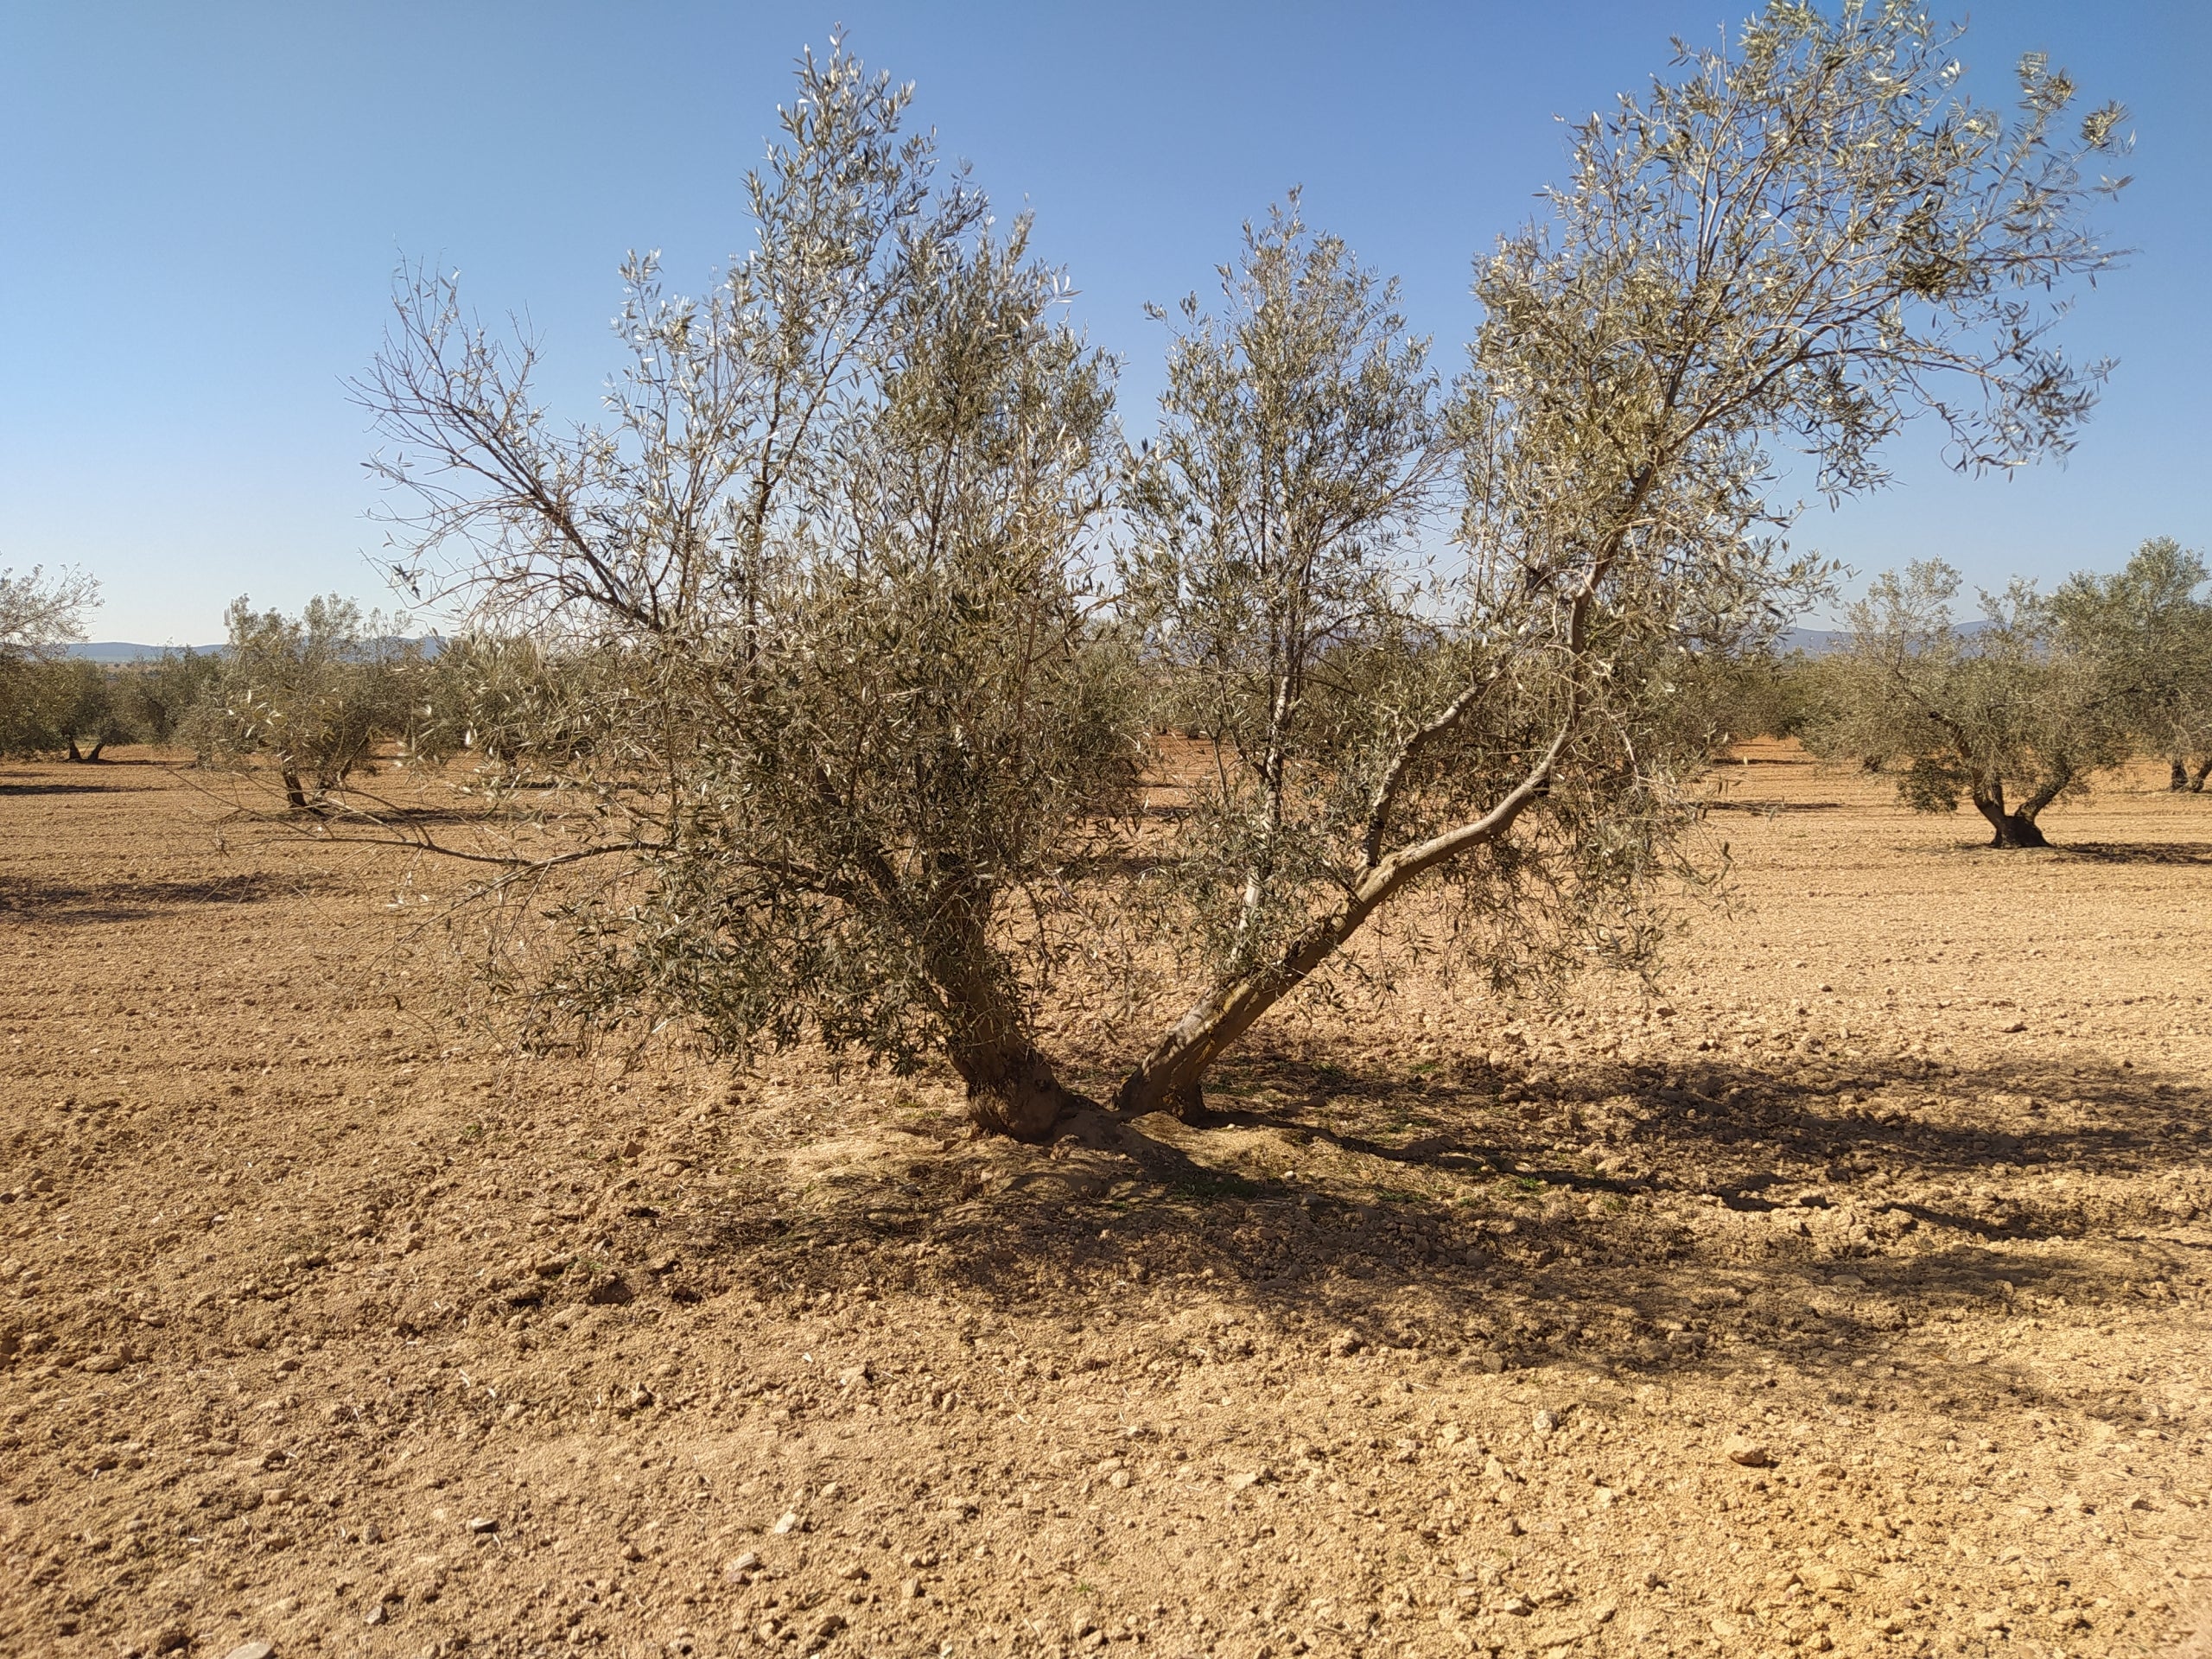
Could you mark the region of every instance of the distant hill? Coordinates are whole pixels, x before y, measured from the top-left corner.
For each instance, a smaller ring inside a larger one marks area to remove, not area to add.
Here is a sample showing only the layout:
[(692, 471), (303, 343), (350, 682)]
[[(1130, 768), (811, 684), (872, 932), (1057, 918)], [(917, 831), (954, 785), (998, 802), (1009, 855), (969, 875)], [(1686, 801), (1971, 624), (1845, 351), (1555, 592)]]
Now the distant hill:
[[(75, 644), (63, 648), (67, 657), (104, 664), (121, 664), (152, 660), (177, 647), (158, 646), (127, 642), (105, 641)], [(186, 647), (199, 655), (221, 652), (220, 645)]]
[(1848, 643), (1849, 635), (1843, 631), (1801, 628), (1793, 628), (1783, 638), (1782, 649), (1785, 652), (1803, 652), (1806, 655), (1817, 657), (1841, 648)]
[[(183, 647), (152, 645), (131, 642), (109, 641), (80, 643), (64, 646), (62, 655), (105, 665), (121, 665), (157, 659), (167, 651), (187, 649), (199, 655), (220, 655), (226, 648), (221, 644)], [(418, 646), (426, 657), (436, 657), (444, 642), (435, 635), (409, 640), (397, 640), (390, 643)]]

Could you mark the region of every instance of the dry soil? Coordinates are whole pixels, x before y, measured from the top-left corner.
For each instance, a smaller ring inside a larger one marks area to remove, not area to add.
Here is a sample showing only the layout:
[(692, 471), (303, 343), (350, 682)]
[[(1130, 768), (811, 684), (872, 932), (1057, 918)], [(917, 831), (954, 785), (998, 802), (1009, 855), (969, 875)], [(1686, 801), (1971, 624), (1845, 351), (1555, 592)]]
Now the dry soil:
[(0, 1028), (7, 1046), (0, 1198), (0, 1650), (16, 1655), (302, 1654), (1411, 1655), (2153, 1654), (2187, 1638), (2207, 1556), (2207, 980), (2200, 914), (2212, 862), (2212, 798), (2170, 798), (2147, 773), (2050, 821), (2060, 851), (1991, 853), (1967, 821), (1906, 815), (1885, 785), (1764, 745), (1721, 779), (1713, 820), (1737, 856), (1738, 909), (1697, 916), (1658, 996), (1592, 982), (1555, 1008), (1503, 1007), (1435, 985), (1282, 1014), (1219, 1082), (1217, 1127), (1084, 1117), (1049, 1148), (970, 1139), (947, 1079), (896, 1079), (793, 1055), (739, 1075), (669, 1039), (625, 1055), (520, 1055), (454, 1011), (452, 957), (412, 903), (441, 873), (251, 820), (156, 757), (0, 772)]

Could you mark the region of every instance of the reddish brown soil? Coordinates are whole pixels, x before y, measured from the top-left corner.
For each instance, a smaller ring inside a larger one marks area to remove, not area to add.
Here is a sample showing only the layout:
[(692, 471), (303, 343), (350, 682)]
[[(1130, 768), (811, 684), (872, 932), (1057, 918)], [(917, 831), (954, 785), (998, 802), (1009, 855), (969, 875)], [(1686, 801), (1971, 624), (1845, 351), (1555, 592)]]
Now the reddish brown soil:
[(1220, 1084), (1221, 1128), (1084, 1119), (1049, 1149), (969, 1140), (952, 1088), (783, 1059), (741, 1077), (672, 1046), (619, 1060), (521, 1057), (450, 1014), (451, 959), (393, 894), (441, 872), (226, 817), (223, 802), (160, 765), (15, 766), (0, 776), (0, 1022), (9, 1050), (0, 1211), (0, 1649), (10, 1654), (278, 1653), (1425, 1654), (2119, 1654), (2157, 1652), (2186, 1634), (2205, 1569), (2208, 1197), (2203, 899), (2212, 871), (2212, 800), (2120, 785), (2050, 824), (2064, 851), (1988, 853), (1968, 822), (1909, 817), (1879, 780), (1823, 772), (1772, 747), (1721, 780), (1742, 908), (1698, 916), (1655, 1006), (1608, 982), (1548, 1013), (1427, 990), (1281, 1016)]

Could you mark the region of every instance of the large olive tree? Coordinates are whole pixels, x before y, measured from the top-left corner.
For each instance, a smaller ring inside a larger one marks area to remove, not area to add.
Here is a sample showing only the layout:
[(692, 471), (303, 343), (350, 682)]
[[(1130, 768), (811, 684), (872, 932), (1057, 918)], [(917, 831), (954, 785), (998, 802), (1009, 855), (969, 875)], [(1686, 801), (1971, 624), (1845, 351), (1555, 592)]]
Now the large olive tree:
[(978, 1122), (1016, 1135), (1044, 1135), (1071, 1098), (1033, 1039), (1034, 999), (1066, 936), (1060, 925), (1080, 861), (1133, 785), (1137, 752), (1118, 658), (1098, 636), (1085, 574), (1116, 460), (1109, 366), (1059, 320), (1065, 284), (1030, 255), (1026, 219), (1001, 229), (964, 176), (939, 177), (930, 138), (900, 134), (909, 98), (839, 49), (804, 61), (781, 138), (748, 183), (756, 242), (703, 302), (664, 296), (652, 259), (632, 258), (620, 326), (630, 356), (603, 424), (557, 432), (531, 400), (531, 347), (505, 346), (464, 322), (449, 282), (416, 283), (363, 395), (397, 446), (385, 468), (419, 503), (410, 537), (425, 569), (442, 568), (487, 626), (528, 630), (603, 667), (593, 744), (578, 754), (530, 745), (556, 777), (588, 791), (597, 835), (550, 861), (608, 860), (618, 875), (568, 908), (575, 948), (538, 989), (561, 1012), (598, 1022), (674, 1009), (733, 1050), (811, 1038), (903, 1067), (943, 1053), (966, 1081)]
[(1910, 4), (1849, 0), (1834, 11), (1777, 0), (1726, 50), (1681, 48), (1680, 73), (1576, 128), (1573, 171), (1536, 225), (1504, 240), (1476, 275), (1484, 316), (1452, 411), (1465, 492), (1455, 566), (1430, 570), (1408, 534), (1434, 474), (1436, 435), (1420, 351), (1338, 245), (1281, 221), (1251, 238), (1211, 323), (1192, 308), (1171, 357), (1162, 433), (1136, 491), (1135, 602), (1155, 653), (1219, 713), (1220, 737), (1179, 869), (1199, 918), (1202, 969), (1192, 1002), (1121, 1086), (1125, 1109), (1197, 1109), (1206, 1070), (1262, 1016), (1404, 893), (1428, 884), (1457, 901), (1462, 936), (1492, 971), (1508, 974), (1573, 938), (1635, 956), (1649, 936), (1637, 914), (1682, 820), (1675, 790), (1696, 747), (1669, 740), (1669, 698), (1681, 664), (1770, 629), (1775, 597), (1816, 574), (1778, 549), (1770, 445), (1802, 451), (1832, 499), (1881, 485), (1883, 445), (1917, 412), (1933, 415), (1961, 467), (2008, 468), (2066, 450), (2102, 371), (2069, 364), (2050, 335), (2065, 287), (2108, 263), (2083, 211), (2114, 182), (2083, 175), (2085, 162), (2115, 147), (2121, 111), (2107, 105), (2067, 130), (2074, 86), (2037, 57), (2020, 64), (2020, 107), (2010, 118), (1959, 94), (1950, 40)]

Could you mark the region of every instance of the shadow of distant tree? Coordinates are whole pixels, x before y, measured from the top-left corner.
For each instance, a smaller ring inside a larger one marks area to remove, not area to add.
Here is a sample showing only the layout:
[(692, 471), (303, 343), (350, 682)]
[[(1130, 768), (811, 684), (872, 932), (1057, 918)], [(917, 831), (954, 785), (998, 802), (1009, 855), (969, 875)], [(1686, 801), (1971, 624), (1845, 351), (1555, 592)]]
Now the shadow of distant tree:
[(80, 883), (32, 879), (0, 880), (0, 912), (18, 918), (76, 925), (143, 920), (194, 907), (261, 903), (276, 899), (297, 897), (329, 887), (327, 882), (294, 876), (280, 878), (260, 873), (244, 873), (203, 880), (130, 880)]
[[(156, 786), (149, 784), (111, 782), (20, 781), (16, 782), (0, 782), (0, 798), (27, 797), (76, 794), (109, 794), (142, 791)], [(103, 760), (101, 766), (135, 764), (128, 762), (111, 763)]]
[(2056, 849), (2069, 857), (2098, 863), (2178, 866), (2212, 866), (2212, 842), (2066, 842)]

